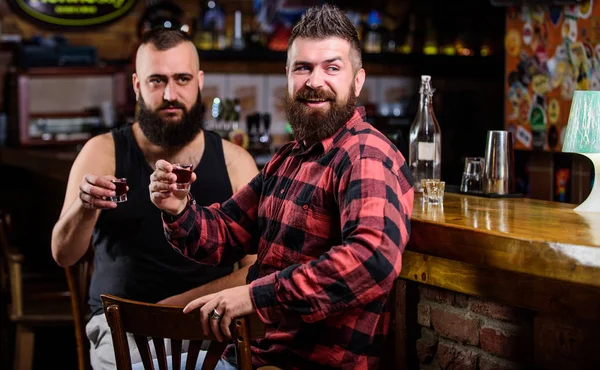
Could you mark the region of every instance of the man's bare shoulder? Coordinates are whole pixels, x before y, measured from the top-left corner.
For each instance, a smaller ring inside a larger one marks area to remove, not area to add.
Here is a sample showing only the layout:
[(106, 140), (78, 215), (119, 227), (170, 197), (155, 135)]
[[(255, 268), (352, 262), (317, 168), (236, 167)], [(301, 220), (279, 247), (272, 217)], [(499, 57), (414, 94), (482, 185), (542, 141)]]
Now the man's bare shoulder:
[(115, 147), (113, 138), (111, 133), (105, 133), (94, 137), (87, 141), (80, 152), (77, 159), (78, 161), (91, 162), (103, 166), (114, 164), (115, 152)]
[(114, 151), (114, 141), (111, 132), (99, 135), (95, 136), (87, 141), (85, 145), (84, 144), (84, 148), (98, 149), (108, 149), (112, 148)]
[(229, 141), (224, 139), (222, 139), (224, 155), (227, 166), (233, 165), (237, 165), (237, 162), (243, 162), (247, 164), (251, 164), (255, 166), (255, 162), (254, 159), (250, 153), (240, 146)]
[(258, 169), (255, 160), (250, 153), (238, 145), (226, 140), (222, 140), (223, 144), (223, 150), (228, 173), (234, 193), (249, 182), (253, 178), (258, 174)]

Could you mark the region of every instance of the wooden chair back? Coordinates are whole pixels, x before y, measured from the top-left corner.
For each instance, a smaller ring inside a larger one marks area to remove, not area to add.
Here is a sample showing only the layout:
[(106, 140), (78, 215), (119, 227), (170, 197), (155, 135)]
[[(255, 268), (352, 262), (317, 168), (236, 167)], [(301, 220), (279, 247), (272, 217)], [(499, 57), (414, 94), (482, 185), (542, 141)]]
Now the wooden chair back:
[[(41, 271), (34, 265), (29, 264), (24, 257), (20, 248), (10, 240), (11, 219), (8, 213), (0, 211), (0, 260), (1, 266), (0, 273), (3, 302), (11, 302), (7, 304), (8, 318), (11, 324), (15, 325), (14, 352), (14, 369), (23, 370), (29, 370), (33, 368), (33, 360), (35, 344), (35, 337), (37, 329), (42, 326), (71, 325), (73, 321), (73, 317), (69, 303), (70, 295), (64, 280), (64, 276), (60, 274), (61, 270), (57, 269), (58, 274), (51, 271)], [(6, 324), (2, 322), (2, 328)], [(4, 368), (6, 364), (0, 364)]]
[[(109, 295), (101, 295), (105, 312), (112, 334), (116, 360), (117, 370), (131, 370), (131, 360), (126, 333), (133, 333), (145, 370), (153, 369), (153, 363), (147, 338), (152, 338), (155, 347), (159, 369), (164, 370), (168, 369), (164, 339), (171, 339), (172, 369), (180, 369), (182, 340), (191, 340), (187, 355), (186, 370), (194, 369), (199, 353), (201, 345), (204, 340), (212, 340), (201, 370), (210, 370), (214, 369), (227, 344), (218, 342), (213, 335), (204, 335), (200, 320), (199, 310), (188, 314), (183, 313), (183, 307), (151, 304), (124, 299)], [(250, 340), (263, 337), (265, 332), (265, 326), (256, 314), (238, 318), (233, 321), (231, 330), (236, 348), (237, 366), (239, 370), (252, 370)]]
[(75, 264), (69, 267), (65, 268), (65, 272), (69, 288), (71, 299), (71, 306), (73, 315), (78, 363), (78, 370), (91, 370), (90, 355), (90, 346), (85, 329), (87, 323), (89, 319), (90, 311), (88, 302), (89, 294), (89, 289), (93, 268), (93, 264), (94, 250), (91, 244), (85, 255)]

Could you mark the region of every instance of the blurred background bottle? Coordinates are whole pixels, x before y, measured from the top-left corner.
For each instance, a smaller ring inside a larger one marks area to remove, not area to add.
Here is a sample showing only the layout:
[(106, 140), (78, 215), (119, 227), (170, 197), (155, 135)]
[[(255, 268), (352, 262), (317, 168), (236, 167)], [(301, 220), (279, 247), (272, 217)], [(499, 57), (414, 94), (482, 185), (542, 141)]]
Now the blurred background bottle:
[(440, 179), (441, 175), (441, 131), (433, 110), (433, 94), (434, 90), (431, 86), (431, 77), (424, 74), (421, 78), (419, 110), (410, 130), (410, 138), (409, 161), (410, 168), (413, 175), (415, 191), (422, 192), (421, 179)]

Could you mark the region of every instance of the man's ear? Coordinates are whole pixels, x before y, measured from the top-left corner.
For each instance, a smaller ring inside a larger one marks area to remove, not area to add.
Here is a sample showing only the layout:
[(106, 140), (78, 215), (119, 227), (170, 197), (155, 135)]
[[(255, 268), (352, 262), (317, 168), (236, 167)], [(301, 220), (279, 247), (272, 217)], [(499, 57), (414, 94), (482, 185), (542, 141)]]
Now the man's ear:
[(354, 78), (355, 90), (355, 94), (357, 98), (359, 96), (366, 79), (366, 73), (365, 71), (362, 67), (356, 74)]
[(136, 97), (136, 102), (139, 98), (140, 92), (140, 82), (136, 73), (133, 73), (132, 76), (132, 83), (133, 87)]
[(199, 88), (200, 92), (202, 90), (204, 82), (204, 72), (201, 70), (199, 70), (197, 75)]

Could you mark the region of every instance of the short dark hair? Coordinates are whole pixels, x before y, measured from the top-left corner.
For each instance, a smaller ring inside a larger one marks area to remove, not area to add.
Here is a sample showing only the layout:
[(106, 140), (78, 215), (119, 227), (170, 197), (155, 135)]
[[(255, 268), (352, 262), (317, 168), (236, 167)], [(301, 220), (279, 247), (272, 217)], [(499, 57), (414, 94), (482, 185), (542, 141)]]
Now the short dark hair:
[(362, 58), (361, 47), (358, 33), (354, 25), (342, 10), (335, 6), (326, 3), (322, 5), (309, 8), (302, 16), (300, 20), (294, 27), (288, 42), (288, 52), (297, 37), (304, 38), (321, 40), (331, 37), (339, 37), (349, 42), (355, 57), (353, 61), (355, 71), (362, 68)]
[(184, 42), (192, 42), (188, 34), (184, 32), (177, 29), (161, 28), (155, 28), (148, 31), (143, 34), (141, 40), (142, 45), (150, 44), (154, 46), (157, 50), (162, 51), (170, 49), (179, 45)]

